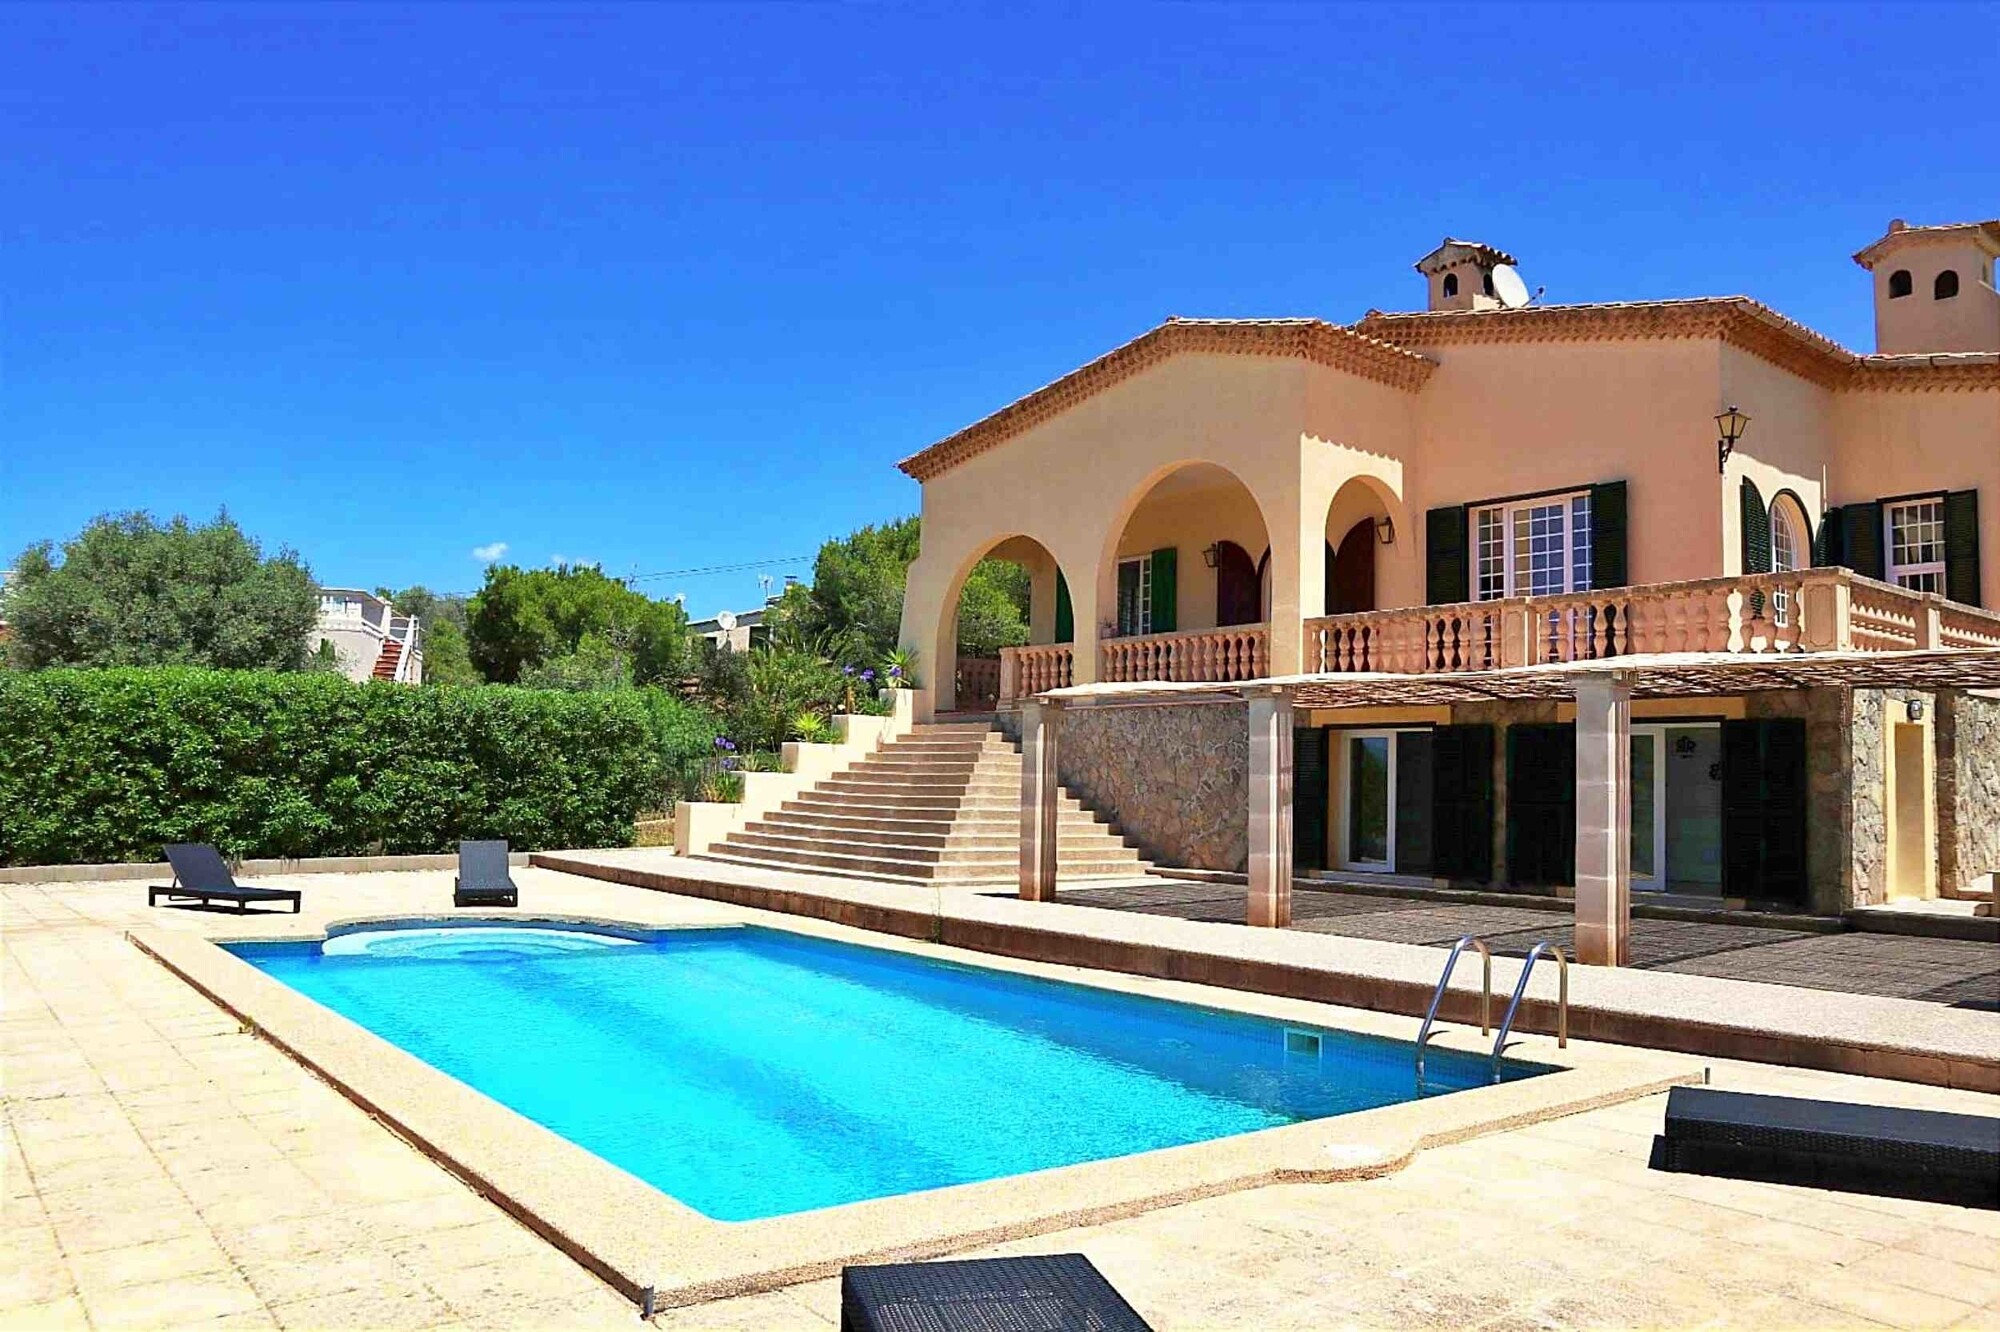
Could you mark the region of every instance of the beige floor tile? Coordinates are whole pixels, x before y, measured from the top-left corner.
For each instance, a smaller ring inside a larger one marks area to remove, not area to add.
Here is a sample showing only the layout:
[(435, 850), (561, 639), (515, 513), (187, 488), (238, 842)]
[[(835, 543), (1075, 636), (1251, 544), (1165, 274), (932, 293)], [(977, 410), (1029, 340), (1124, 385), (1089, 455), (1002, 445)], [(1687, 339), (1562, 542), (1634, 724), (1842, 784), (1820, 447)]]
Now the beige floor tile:
[(194, 1276), (181, 1276), (151, 1284), (98, 1290), (86, 1286), (81, 1291), (93, 1328), (154, 1329), (185, 1326), (231, 1315), (262, 1313), (263, 1306), (247, 1283), (235, 1272), (218, 1272)]
[(376, 1290), (355, 1291), (270, 1306), (270, 1312), (280, 1327), (311, 1332), (333, 1332), (337, 1329), (355, 1329), (367, 1332), (402, 1332), (448, 1324), (458, 1319), (437, 1296), (423, 1289)]
[(78, 1286), (86, 1291), (114, 1291), (135, 1286), (144, 1286), (181, 1277), (229, 1271), (232, 1267), (229, 1257), (209, 1234), (201, 1232), (153, 1243), (74, 1254), (68, 1260)]
[(1973, 1305), (1902, 1286), (1868, 1280), (1849, 1273), (1844, 1279), (1815, 1283), (1812, 1289), (1813, 1297), (1828, 1306), (1897, 1328), (1926, 1329), (1947, 1327), (1975, 1312)]
[(70, 1295), (45, 1303), (0, 1308), (0, 1332), (65, 1332), (69, 1329), (84, 1329), (91, 1326), (80, 1298)]
[(1896, 1244), (1896, 1248), (1927, 1258), (1940, 1259), (1991, 1272), (2000, 1270), (2000, 1238), (1920, 1223)]
[(1852, 1265), (1850, 1270), (1856, 1275), (1977, 1306), (2000, 1300), (2000, 1270), (1974, 1267), (1935, 1257), (1912, 1258), (1908, 1253), (1895, 1250), (1881, 1250)]
[(424, 1268), (424, 1281), (462, 1317), (475, 1318), (481, 1310), (518, 1304), (528, 1305), (579, 1298), (601, 1287), (600, 1282), (564, 1256), (546, 1247), (537, 1259), (519, 1257), (464, 1267)]
[(297, 1255), (244, 1260), (238, 1269), (266, 1305), (278, 1305), (361, 1290), (377, 1290), (393, 1288), (417, 1289), (422, 1283), (387, 1254), (375, 1249), (319, 1250)]
[(654, 1318), (654, 1325), (664, 1332), (778, 1332), (820, 1332), (834, 1324), (804, 1307), (785, 1292), (774, 1292), (665, 1311)]

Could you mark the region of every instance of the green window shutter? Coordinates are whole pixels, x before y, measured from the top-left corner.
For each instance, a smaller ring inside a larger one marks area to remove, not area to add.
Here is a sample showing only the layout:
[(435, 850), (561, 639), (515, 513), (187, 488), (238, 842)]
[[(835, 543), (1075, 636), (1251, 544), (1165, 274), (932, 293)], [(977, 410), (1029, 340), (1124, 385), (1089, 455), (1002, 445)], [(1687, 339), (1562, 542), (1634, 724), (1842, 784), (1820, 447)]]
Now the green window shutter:
[(1559, 885), (1573, 883), (1575, 842), (1575, 738), (1572, 724), (1521, 724), (1507, 728), (1507, 879), (1514, 884)]
[(1812, 566), (1816, 568), (1837, 567), (1842, 563), (1842, 510), (1835, 506), (1823, 513), (1812, 539), (1811, 548)]
[(1435, 727), (1431, 734), (1432, 783), (1431, 822), (1432, 872), (1443, 877), (1484, 883), (1492, 880), (1494, 788), (1493, 778), (1494, 728), (1489, 725), (1456, 725)]
[(1431, 509), (1427, 512), (1425, 523), (1427, 600), (1432, 605), (1466, 602), (1471, 596), (1466, 506), (1458, 505)]
[(1064, 574), (1058, 568), (1056, 584), (1056, 598), (1055, 623), (1053, 641), (1059, 644), (1074, 642), (1074, 613), (1069, 589)]
[(1325, 869), (1327, 864), (1330, 743), (1330, 731), (1325, 728), (1294, 728), (1294, 813), (1293, 817), (1294, 865), (1295, 869)]
[(1397, 873), (1422, 874), (1431, 872), (1436, 853), (1433, 814), (1435, 799), (1433, 732), (1425, 730), (1398, 731), (1393, 737), (1396, 753), (1396, 787), (1392, 794), (1396, 815), (1394, 862)]
[(1951, 491), (1944, 498), (1944, 527), (1946, 596), (1953, 601), (1975, 606), (1981, 605), (1980, 566), (1977, 491)]
[(1742, 563), (1741, 570), (1745, 575), (1772, 572), (1772, 562), (1769, 509), (1754, 483), (1747, 477), (1742, 479), (1740, 493)]
[(1177, 548), (1169, 547), (1153, 551), (1150, 556), (1151, 570), (1151, 633), (1173, 633), (1177, 627)]
[(1885, 578), (1886, 566), (1883, 544), (1883, 509), (1879, 501), (1845, 505), (1839, 510), (1841, 525), (1839, 561), (1842, 565), (1861, 575), (1879, 580)]
[(1622, 587), (1629, 583), (1627, 560), (1627, 483), (1621, 480), (1596, 484), (1591, 487), (1591, 561), (1592, 587), (1598, 589)]
[(1803, 906), (1807, 900), (1806, 846), (1807, 788), (1805, 722), (1797, 717), (1726, 722), (1722, 723), (1722, 824), (1724, 891), (1730, 897), (1782, 901)]

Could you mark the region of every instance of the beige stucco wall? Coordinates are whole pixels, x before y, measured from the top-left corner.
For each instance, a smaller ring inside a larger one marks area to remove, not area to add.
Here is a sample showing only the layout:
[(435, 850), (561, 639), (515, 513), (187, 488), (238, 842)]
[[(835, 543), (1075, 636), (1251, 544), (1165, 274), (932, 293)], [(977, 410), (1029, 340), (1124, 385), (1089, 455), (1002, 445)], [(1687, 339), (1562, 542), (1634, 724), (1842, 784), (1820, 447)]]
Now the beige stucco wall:
[[(1149, 367), (923, 485), (924, 544), (906, 598), (902, 639), (926, 661), (948, 660), (956, 648), (948, 607), (971, 564), (1010, 536), (1032, 537), (1065, 569), (1076, 616), (1075, 680), (1096, 678), (1098, 628), (1113, 617), (1117, 558), (1172, 544), (1180, 550), (1179, 628), (1193, 631), (1214, 625), (1214, 580), (1199, 551), (1222, 538), (1270, 555), (1271, 671), (1284, 674), (1302, 665), (1300, 623), (1325, 607), (1323, 547), (1362, 517), (1389, 516), (1396, 539), (1376, 550), (1378, 608), (1424, 603), (1424, 513), (1430, 508), (1622, 480), (1628, 484), (1628, 581), (1639, 585), (1740, 573), (1740, 480), (1750, 477), (1767, 504), (1783, 490), (1796, 494), (1816, 530), (1824, 506), (1922, 490), (1980, 489), (1982, 570), (1988, 605), (2000, 601), (2000, 391), (1832, 389), (1712, 338), (1453, 344), (1426, 351), (1438, 368), (1418, 390), (1400, 389), (1294, 358), (1190, 352)], [(1160, 480), (1196, 462), (1222, 467), (1236, 479), (1206, 493), (1147, 497)], [(1731, 403), (1751, 414), (1751, 426), (1725, 469), (1717, 471), (1714, 415)], [(1053, 615), (1053, 569), (1036, 577), (1035, 642), (1049, 642)]]
[(2000, 607), (2000, 392), (1923, 392), (1874, 390), (1841, 392), (1833, 404), (1829, 476), (1830, 501), (1838, 505), (1916, 492), (1967, 489), (1979, 490), (1981, 577), (1984, 604)]

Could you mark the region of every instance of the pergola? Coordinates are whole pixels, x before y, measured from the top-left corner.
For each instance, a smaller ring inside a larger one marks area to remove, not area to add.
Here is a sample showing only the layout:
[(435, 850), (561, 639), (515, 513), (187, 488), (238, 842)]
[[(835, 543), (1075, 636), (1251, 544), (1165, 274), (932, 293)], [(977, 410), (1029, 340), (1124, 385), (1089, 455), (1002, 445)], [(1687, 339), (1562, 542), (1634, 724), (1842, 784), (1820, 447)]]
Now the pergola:
[(1248, 922), (1283, 928), (1291, 917), (1294, 709), (1433, 705), (1509, 700), (1572, 700), (1576, 708), (1576, 942), (1579, 962), (1618, 966), (1628, 961), (1630, 912), (1629, 754), (1632, 699), (1712, 696), (1822, 686), (1935, 689), (2000, 688), (2000, 649), (1945, 649), (1913, 652), (1719, 653), (1647, 655), (1449, 674), (1407, 675), (1356, 673), (1291, 676), (1230, 683), (1152, 682), (1082, 685), (1040, 694), (1022, 706), (1023, 767), (1020, 896), (1028, 900), (1055, 900), (1060, 724), (1067, 709), (1241, 700), (1247, 704), (1249, 739)]

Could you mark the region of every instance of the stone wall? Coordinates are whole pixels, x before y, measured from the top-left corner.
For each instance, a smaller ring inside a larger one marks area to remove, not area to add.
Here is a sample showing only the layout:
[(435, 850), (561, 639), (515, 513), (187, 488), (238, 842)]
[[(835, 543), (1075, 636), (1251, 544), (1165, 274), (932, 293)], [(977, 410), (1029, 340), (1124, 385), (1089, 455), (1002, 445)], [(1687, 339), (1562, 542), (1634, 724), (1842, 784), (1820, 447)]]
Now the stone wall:
[(1169, 866), (1242, 872), (1248, 867), (1248, 724), (1246, 708), (1240, 701), (1195, 704), (1075, 708), (1065, 712), (1058, 754), (1059, 773), (1064, 786), (1083, 803), (1113, 821), (1149, 860)]
[(1990, 891), (1981, 878), (2000, 870), (2000, 693), (1986, 691), (1969, 693), (1953, 691), (1937, 696), (1937, 753), (1939, 828), (1939, 883), (1941, 894)]

